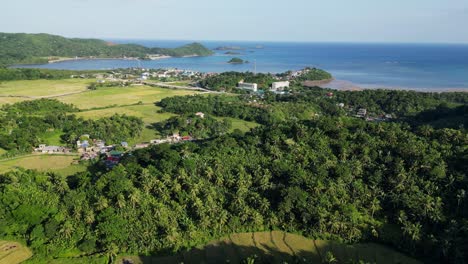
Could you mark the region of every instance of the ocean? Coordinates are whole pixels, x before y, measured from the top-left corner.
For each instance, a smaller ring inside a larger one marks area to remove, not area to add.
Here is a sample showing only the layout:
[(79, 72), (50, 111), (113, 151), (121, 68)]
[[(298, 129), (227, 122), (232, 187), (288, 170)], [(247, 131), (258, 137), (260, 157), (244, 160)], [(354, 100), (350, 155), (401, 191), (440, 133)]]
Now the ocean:
[[(242, 71), (252, 71), (278, 73), (290, 70), (297, 70), (307, 67), (317, 67), (331, 72), (336, 80), (328, 86), (335, 88), (383, 88), (429, 90), (468, 90), (468, 45), (444, 44), (397, 44), (331, 43), (302, 43), (211, 41), (200, 41), (207, 47), (211, 49), (222, 46), (236, 46), (242, 49), (231, 51), (241, 53), (234, 55), (225, 54), (227, 50), (216, 50), (215, 56), (203, 57), (172, 58), (150, 61), (120, 60), (87, 60), (67, 61), (43, 65), (21, 66), (26, 67), (79, 70), (108, 69), (133, 67), (154, 68), (175, 68), (207, 72)], [(152, 47), (176, 47), (193, 41), (118, 40), (112, 39), (108, 41), (119, 43), (134, 43)], [(239, 57), (250, 62), (246, 64), (230, 64), (226, 63), (233, 57)]]

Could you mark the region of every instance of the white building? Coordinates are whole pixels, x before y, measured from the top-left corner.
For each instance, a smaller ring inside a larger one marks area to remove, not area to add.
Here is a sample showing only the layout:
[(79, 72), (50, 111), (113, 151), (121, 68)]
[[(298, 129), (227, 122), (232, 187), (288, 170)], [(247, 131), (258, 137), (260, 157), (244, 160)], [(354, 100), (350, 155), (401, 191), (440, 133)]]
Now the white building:
[(58, 146), (48, 146), (44, 144), (42, 144), (38, 146), (40, 147), (35, 149), (36, 152), (52, 154), (55, 153), (63, 152), (66, 153), (70, 151), (66, 148)]
[(165, 139), (153, 139), (155, 140), (151, 140), (150, 143), (151, 144), (161, 144), (169, 142), (169, 140)]
[(290, 82), (288, 81), (282, 81), (280, 82), (273, 82), (271, 87), (271, 91), (277, 92), (275, 91), (281, 91), (285, 89), (289, 88), (290, 84)]
[(245, 83), (242, 81), (241, 80), (238, 84), (238, 88), (246, 90), (251, 90), (249, 91), (257, 92), (258, 90), (258, 85), (255, 83)]

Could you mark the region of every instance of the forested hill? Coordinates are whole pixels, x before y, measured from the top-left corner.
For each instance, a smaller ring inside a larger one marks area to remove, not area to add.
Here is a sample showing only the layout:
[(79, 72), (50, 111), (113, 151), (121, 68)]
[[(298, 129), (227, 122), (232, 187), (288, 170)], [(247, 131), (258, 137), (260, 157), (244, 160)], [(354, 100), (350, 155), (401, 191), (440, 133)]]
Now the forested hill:
[(59, 36), (46, 34), (5, 33), (0, 33), (0, 65), (5, 65), (17, 63), (43, 63), (47, 62), (47, 57), (84, 57), (88, 56), (103, 57), (134, 57), (145, 58), (150, 54), (157, 54), (178, 57), (191, 55), (206, 56), (211, 55), (212, 51), (198, 43), (187, 44), (181, 47), (169, 49), (170, 48), (149, 48), (144, 46), (133, 44), (116, 44), (97, 39), (87, 39), (67, 38)]

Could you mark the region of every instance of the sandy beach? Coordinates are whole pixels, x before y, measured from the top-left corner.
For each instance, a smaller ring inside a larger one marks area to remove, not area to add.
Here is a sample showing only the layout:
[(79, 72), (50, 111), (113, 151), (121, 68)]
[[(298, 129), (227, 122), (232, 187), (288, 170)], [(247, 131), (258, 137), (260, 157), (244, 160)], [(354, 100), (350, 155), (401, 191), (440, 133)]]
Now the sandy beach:
[[(375, 85), (357, 84), (349, 81), (332, 79), (325, 82), (319, 83), (316, 85), (311, 85), (316, 86), (323, 88), (328, 88), (337, 90), (350, 91), (361, 91), (367, 89), (375, 89), (398, 90), (404, 90), (422, 92), (434, 92), (438, 93), (445, 92), (468, 92), (467, 88), (446, 87), (430, 88), (420, 87), (422, 88), (408, 87), (388, 87), (380, 85)], [(310, 86), (311, 83), (307, 83), (307, 86)]]
[(47, 61), (51, 64), (68, 61), (89, 60), (138, 60), (138, 58), (131, 57), (119, 58), (106, 58), (88, 57), (77, 57), (73, 58), (61, 58)]

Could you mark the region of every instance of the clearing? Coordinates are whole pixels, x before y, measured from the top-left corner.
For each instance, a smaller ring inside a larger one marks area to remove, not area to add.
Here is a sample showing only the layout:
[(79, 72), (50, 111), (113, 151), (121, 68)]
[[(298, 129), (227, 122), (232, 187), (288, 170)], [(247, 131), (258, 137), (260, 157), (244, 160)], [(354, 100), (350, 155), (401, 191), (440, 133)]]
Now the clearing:
[(80, 156), (74, 155), (60, 155), (56, 154), (52, 155), (40, 154), (31, 154), (33, 155), (22, 156), (6, 159), (0, 160), (0, 173), (3, 173), (7, 171), (13, 170), (20, 167), (27, 169), (35, 169), (41, 171), (49, 171), (67, 174), (67, 172), (76, 172), (80, 171), (85, 170), (84, 166), (72, 163)]
[(126, 105), (135, 104), (139, 102), (146, 104), (157, 102), (166, 97), (195, 94), (196, 92), (192, 91), (167, 89), (147, 86), (130, 86), (128, 87), (106, 87), (84, 93), (65, 96), (58, 98), (60, 101), (73, 104), (81, 109), (103, 108), (104, 107)]
[(357, 263), (360, 259), (366, 263), (396, 264), (398, 263), (419, 264), (420, 262), (389, 248), (376, 244), (372, 243), (348, 245), (341, 243), (331, 241), (315, 240), (309, 239), (302, 236), (278, 231), (273, 231), (269, 232), (239, 233), (230, 235), (230, 236), (210, 243), (203, 247), (195, 248), (189, 251), (181, 253), (177, 255), (165, 257), (131, 256), (120, 257), (118, 263), (125, 263), (124, 260), (130, 260), (133, 264), (154, 263), (241, 263), (256, 255), (256, 263), (299, 263), (325, 263), (325, 256), (330, 253), (336, 258), (336, 263)]
[(20, 244), (20, 243), (8, 241), (0, 241), (0, 264), (17, 264), (22, 262), (28, 259), (32, 256), (32, 252), (26, 247)]
[(63, 79), (61, 80), (32, 80), (10, 81), (0, 82), (0, 97), (3, 99), (0, 104), (11, 102), (9, 103), (30, 99), (45, 97), (54, 97), (69, 94), (88, 91), (87, 86), (95, 80), (89, 79)]

